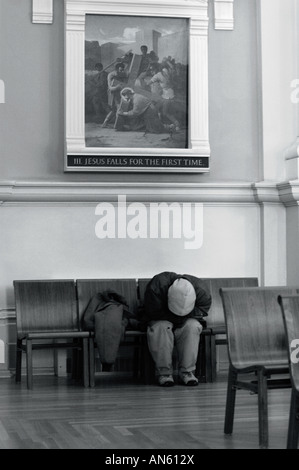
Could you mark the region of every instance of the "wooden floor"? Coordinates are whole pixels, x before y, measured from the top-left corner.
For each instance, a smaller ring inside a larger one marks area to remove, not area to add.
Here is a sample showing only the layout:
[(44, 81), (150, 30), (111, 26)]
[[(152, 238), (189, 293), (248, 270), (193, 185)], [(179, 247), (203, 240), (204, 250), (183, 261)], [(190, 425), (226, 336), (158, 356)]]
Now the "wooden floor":
[[(172, 388), (162, 388), (155, 385), (146, 386), (129, 377), (102, 374), (96, 378), (96, 388), (86, 389), (68, 379), (48, 376), (34, 377), (34, 389), (28, 392), (24, 376), (21, 384), (16, 384), (13, 378), (0, 379), (0, 449), (193, 449), (258, 449), (257, 397), (245, 391), (237, 391), (234, 434), (226, 437), (223, 432), (226, 392), (226, 375), (220, 376), (214, 384), (201, 384), (197, 387), (186, 387), (178, 385)], [(285, 449), (287, 432), (290, 393), (290, 389), (269, 391), (269, 417), (270, 449)]]

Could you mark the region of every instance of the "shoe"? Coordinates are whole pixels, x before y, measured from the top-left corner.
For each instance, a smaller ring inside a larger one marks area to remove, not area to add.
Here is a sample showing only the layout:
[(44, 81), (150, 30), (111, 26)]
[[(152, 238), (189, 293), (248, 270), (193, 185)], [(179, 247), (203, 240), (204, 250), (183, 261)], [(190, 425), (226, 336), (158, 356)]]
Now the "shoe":
[(190, 386), (194, 386), (198, 385), (198, 380), (194, 375), (192, 372), (179, 372), (179, 382), (184, 385)]
[(158, 383), (160, 386), (169, 387), (174, 385), (174, 381), (172, 375), (162, 375), (158, 376)]

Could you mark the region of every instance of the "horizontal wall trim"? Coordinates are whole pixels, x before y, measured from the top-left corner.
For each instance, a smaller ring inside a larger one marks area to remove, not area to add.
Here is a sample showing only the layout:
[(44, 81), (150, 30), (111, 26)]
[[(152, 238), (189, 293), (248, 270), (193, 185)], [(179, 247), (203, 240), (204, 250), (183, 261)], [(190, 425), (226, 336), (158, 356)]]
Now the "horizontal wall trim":
[(0, 311), (0, 323), (4, 321), (7, 322), (9, 322), (15, 320), (16, 316), (16, 314), (15, 307), (8, 307), (6, 308), (1, 308)]
[(278, 188), (281, 200), (286, 207), (297, 206), (299, 205), (299, 180), (293, 180), (291, 181), (290, 181), (278, 184)]
[(0, 370), (0, 379), (4, 379), (11, 378), (14, 374), (14, 370)]
[(19, 202), (81, 203), (90, 202), (98, 203), (103, 201), (116, 202), (119, 195), (125, 195), (128, 201), (152, 202), (156, 201), (174, 202), (172, 201), (189, 202), (222, 203), (261, 203), (265, 202), (280, 203), (285, 203), (289, 194), (293, 198), (299, 196), (299, 189), (286, 193), (284, 185), (277, 182), (260, 182), (256, 183), (244, 182), (182, 183), (128, 182), (76, 182), (36, 181), (32, 182), (22, 181), (0, 181), (0, 204)]

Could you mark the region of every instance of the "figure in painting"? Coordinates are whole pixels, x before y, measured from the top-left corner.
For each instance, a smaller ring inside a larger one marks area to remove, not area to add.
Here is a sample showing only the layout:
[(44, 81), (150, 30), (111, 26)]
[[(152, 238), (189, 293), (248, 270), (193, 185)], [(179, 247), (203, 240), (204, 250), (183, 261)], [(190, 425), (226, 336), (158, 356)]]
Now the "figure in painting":
[(126, 85), (128, 79), (128, 75), (125, 70), (126, 66), (124, 62), (117, 62), (115, 65), (115, 70), (109, 73), (107, 79), (109, 95), (109, 104), (111, 107), (111, 109), (107, 115), (102, 125), (103, 128), (108, 127), (109, 124), (112, 123), (112, 127), (114, 127), (116, 116), (117, 111), (120, 104), (121, 100), (120, 92)]
[(150, 133), (163, 133), (173, 130), (173, 126), (169, 125), (163, 124), (160, 118), (156, 107), (150, 99), (138, 93), (135, 93), (133, 89), (126, 87), (121, 92), (121, 104), (117, 113), (118, 117), (114, 128), (119, 131), (122, 130), (143, 130)]

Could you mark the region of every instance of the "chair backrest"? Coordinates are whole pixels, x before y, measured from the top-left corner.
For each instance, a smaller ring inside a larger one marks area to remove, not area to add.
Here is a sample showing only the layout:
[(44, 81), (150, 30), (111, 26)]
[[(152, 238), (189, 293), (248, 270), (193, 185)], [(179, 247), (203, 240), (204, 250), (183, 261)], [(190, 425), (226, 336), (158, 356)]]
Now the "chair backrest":
[(283, 316), (283, 319), (287, 337), (288, 353), (290, 370), (291, 374), (291, 379), (294, 387), (299, 394), (299, 295), (288, 296), (284, 296), (279, 296), (278, 300), (280, 304)]
[(138, 279), (138, 291), (139, 305), (142, 306), (143, 306), (144, 302), (144, 297), (146, 288), (151, 278), (142, 278)]
[[(258, 278), (201, 278), (205, 283), (210, 292), (212, 299), (212, 304), (208, 315), (205, 319), (207, 323), (207, 327), (225, 326), (225, 322), (222, 302), (219, 291), (221, 287), (254, 287), (258, 286)], [(147, 285), (151, 278), (142, 278), (138, 280), (139, 291), (139, 295), (141, 306), (143, 303), (145, 290)]]
[(299, 293), (299, 287), (279, 287), (273, 287), (233, 288), (221, 288), (220, 292), (222, 298), (226, 324), (228, 347), (228, 352), (230, 363), (237, 369), (258, 365), (269, 367), (279, 365), (288, 366), (287, 346), (284, 326), (280, 307), (277, 301), (278, 295)]
[(16, 280), (13, 282), (15, 297), (17, 333), (19, 337), (27, 333), (53, 331), (78, 331), (79, 327), (76, 302), (75, 280)]
[(220, 294), (220, 288), (226, 288), (249, 287), (258, 287), (258, 279), (253, 277), (251, 278), (201, 278), (206, 283), (209, 290), (212, 298), (212, 302), (210, 310), (208, 315), (205, 319), (208, 327), (212, 328), (225, 325), (225, 320), (224, 316), (222, 300)]
[(136, 279), (78, 279), (76, 282), (79, 320), (81, 324), (84, 313), (91, 298), (98, 293), (108, 290), (112, 290), (124, 297), (128, 303), (129, 311), (135, 315), (137, 315), (137, 284)]

